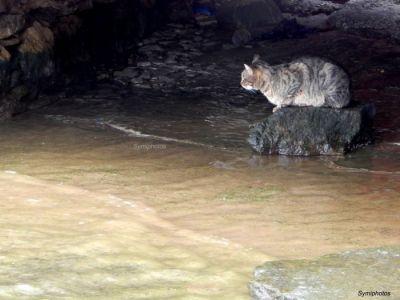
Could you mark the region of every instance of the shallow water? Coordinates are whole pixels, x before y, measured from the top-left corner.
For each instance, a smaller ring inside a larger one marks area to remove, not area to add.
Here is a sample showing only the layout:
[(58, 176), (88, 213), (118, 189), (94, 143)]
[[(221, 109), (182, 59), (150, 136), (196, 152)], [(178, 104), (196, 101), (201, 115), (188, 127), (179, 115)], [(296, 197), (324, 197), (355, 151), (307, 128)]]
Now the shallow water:
[[(248, 151), (247, 145), (243, 142), (246, 138), (249, 125), (271, 113), (269, 107), (262, 98), (253, 98), (249, 101), (235, 102), (228, 98), (220, 98), (218, 94), (209, 93), (183, 92), (165, 93), (161, 91), (139, 89), (129, 92), (117, 86), (110, 85), (90, 92), (79, 97), (65, 98), (60, 101), (57, 106), (52, 106), (44, 111), (45, 116), (50, 119), (68, 123), (92, 126), (108, 126), (117, 130), (124, 131), (132, 136), (141, 137), (151, 137), (158, 140), (173, 141), (184, 144), (202, 145), (208, 147), (214, 147), (224, 149)], [(246, 97), (245, 92), (242, 97)]]
[[(249, 299), (247, 287), (255, 267), (269, 260), (309, 258), (345, 250), (396, 245), (400, 245), (400, 137), (394, 95), (386, 104), (378, 100), (377, 143), (346, 157), (261, 157), (252, 153), (246, 143), (248, 126), (269, 114), (271, 109), (263, 97), (242, 94), (236, 86), (239, 69), (230, 71), (209, 89), (206, 85), (197, 90), (159, 91), (127, 88), (109, 84), (77, 88), (54, 104), (15, 118), (0, 126), (0, 215), (0, 299)], [(263, 49), (277, 57), (315, 43), (281, 42), (281, 49)], [(371, 93), (369, 87), (357, 93)], [(234, 57), (221, 53), (225, 60)]]

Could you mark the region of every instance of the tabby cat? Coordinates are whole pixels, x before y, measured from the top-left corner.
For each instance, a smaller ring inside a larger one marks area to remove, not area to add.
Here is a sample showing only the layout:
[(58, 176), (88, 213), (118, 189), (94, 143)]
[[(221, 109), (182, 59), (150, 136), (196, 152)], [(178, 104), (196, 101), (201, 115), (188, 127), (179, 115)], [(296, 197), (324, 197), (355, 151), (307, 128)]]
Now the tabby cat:
[(276, 106), (273, 110), (274, 112), (285, 106), (305, 106), (342, 108), (346, 106), (350, 103), (349, 77), (343, 69), (329, 61), (316, 57), (303, 57), (286, 64), (272, 66), (263, 61), (256, 54), (250, 66), (245, 64), (245, 68), (241, 76), (241, 83), (242, 87), (248, 90), (259, 90), (270, 102)]

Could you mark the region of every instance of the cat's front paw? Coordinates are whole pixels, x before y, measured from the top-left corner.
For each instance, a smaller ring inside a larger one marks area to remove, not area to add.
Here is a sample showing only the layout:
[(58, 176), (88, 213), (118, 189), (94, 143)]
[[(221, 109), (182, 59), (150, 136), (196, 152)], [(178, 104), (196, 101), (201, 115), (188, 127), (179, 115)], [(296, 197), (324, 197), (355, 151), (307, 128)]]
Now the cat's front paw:
[(282, 108), (279, 106), (277, 106), (273, 108), (272, 112), (274, 113), (280, 110)]

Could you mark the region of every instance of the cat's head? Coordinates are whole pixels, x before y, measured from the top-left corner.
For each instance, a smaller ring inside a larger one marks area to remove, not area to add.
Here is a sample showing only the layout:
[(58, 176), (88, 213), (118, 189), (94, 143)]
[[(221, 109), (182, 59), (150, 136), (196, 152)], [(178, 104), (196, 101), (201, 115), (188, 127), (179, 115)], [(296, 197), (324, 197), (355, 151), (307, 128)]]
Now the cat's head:
[(257, 63), (259, 60), (259, 55), (255, 55), (254, 57), (251, 65), (244, 64), (245, 69), (242, 71), (241, 78), (241, 85), (244, 89), (252, 91), (257, 90), (258, 90), (258, 83), (261, 71)]

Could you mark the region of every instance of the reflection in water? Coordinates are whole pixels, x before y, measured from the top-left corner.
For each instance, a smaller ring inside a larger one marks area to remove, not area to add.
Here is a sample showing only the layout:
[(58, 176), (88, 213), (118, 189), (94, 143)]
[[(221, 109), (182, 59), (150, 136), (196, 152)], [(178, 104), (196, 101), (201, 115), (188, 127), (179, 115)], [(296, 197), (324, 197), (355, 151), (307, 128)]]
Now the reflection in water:
[(202, 102), (175, 97), (169, 100), (153, 97), (131, 98), (114, 90), (103, 90), (79, 97), (67, 98), (39, 113), (10, 121), (0, 128), (0, 192), (2, 196), (0, 236), (0, 298), (23, 299), (63, 298), (82, 299), (248, 299), (247, 286), (255, 266), (269, 259), (312, 257), (341, 250), (399, 244), (400, 220), (398, 216), (400, 190), (398, 150), (382, 142), (345, 158), (313, 158), (263, 157), (251, 154), (245, 143), (248, 125), (266, 114), (263, 102), (252, 100), (244, 107), (232, 107), (211, 97)]

